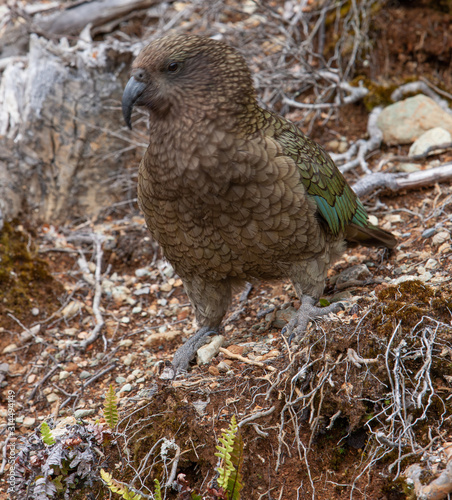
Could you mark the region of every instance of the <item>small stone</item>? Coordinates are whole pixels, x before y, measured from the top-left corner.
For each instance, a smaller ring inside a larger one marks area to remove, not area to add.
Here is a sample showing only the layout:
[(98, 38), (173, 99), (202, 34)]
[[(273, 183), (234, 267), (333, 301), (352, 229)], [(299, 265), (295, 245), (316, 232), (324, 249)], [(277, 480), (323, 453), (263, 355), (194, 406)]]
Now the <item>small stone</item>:
[(132, 364), (136, 357), (134, 353), (130, 353), (128, 354), (122, 358), (121, 359), (122, 363), (126, 366), (130, 366)]
[(160, 290), (164, 292), (168, 292), (172, 290), (173, 287), (172, 286), (168, 281), (167, 283), (165, 283), (160, 286)]
[(438, 253), (442, 253), (440, 254), (447, 253), (452, 254), (452, 248), (450, 244), (448, 243), (444, 243), (438, 247)]
[(135, 275), (139, 278), (147, 276), (151, 276), (151, 272), (146, 268), (135, 269)]
[(208, 364), (219, 352), (220, 347), (224, 344), (224, 336), (220, 335), (215, 335), (217, 336), (212, 337), (209, 343), (205, 345), (198, 349), (197, 354), (197, 364), (199, 365), (204, 364)]
[(143, 307), (137, 306), (132, 309), (132, 314), (138, 314), (142, 312), (142, 308)]
[(432, 241), (432, 243), (434, 246), (439, 245), (449, 240), (450, 239), (450, 235), (449, 232), (445, 231), (441, 231), (433, 236)]
[[(224, 361), (221, 361), (216, 367), (219, 372), (227, 373), (228, 372), (231, 370), (231, 366)], [(210, 371), (210, 366), (209, 369)]]
[(367, 279), (372, 276), (368, 268), (365, 264), (362, 264), (350, 267), (340, 273), (336, 281), (336, 285), (343, 285), (352, 281), (356, 281), (357, 280), (362, 281)]
[(59, 380), (64, 380), (68, 378), (71, 374), (71, 373), (65, 370), (63, 370), (59, 372)]
[(150, 287), (143, 287), (139, 289), (138, 289), (133, 292), (133, 294), (138, 296), (145, 295), (149, 294), (150, 292)]
[(418, 164), (414, 163), (401, 163), (396, 166), (395, 170), (398, 172), (403, 172), (408, 173), (418, 171), (420, 170), (420, 166)]
[(125, 383), (126, 382), (126, 378), (122, 376), (118, 376), (115, 380), (117, 384), (119, 384), (120, 385)]
[(36, 374), (31, 374), (27, 379), (27, 383), (29, 384), (33, 384), (36, 380), (37, 378)]
[(36, 422), (36, 418), (30, 417), (25, 417), (23, 423), (24, 426), (27, 427), (32, 427), (34, 426)]
[(436, 269), (438, 266), (438, 262), (437, 260), (430, 258), (425, 264), (425, 268), (428, 269)]
[(31, 314), (34, 316), (38, 316), (40, 311), (39, 310), (38, 308), (34, 307), (33, 309), (32, 307)]
[(96, 410), (92, 409), (78, 409), (77, 411), (76, 409), (73, 415), (76, 420), (79, 420), (83, 418), (94, 414)]
[(124, 392), (130, 392), (132, 389), (132, 385), (130, 383), (126, 383), (120, 390), (118, 394), (120, 394)]
[(210, 367), (209, 365), (208, 371), (211, 375), (216, 376), (218, 376), (220, 374), (220, 370), (215, 366), (211, 365)]
[(12, 343), (5, 347), (2, 352), (3, 354), (7, 354), (15, 351), (18, 347), (16, 344)]
[[(294, 307), (291, 306), (281, 310), (281, 309), (277, 310), (273, 320), (272, 325), (276, 328), (282, 328), (295, 316), (297, 311)], [(273, 317), (273, 313), (269, 313), (265, 318), (267, 321), (271, 321)]]
[(239, 345), (231, 345), (227, 347), (227, 350), (234, 354), (243, 355), (243, 354), (245, 350), (245, 346)]
[(124, 339), (119, 342), (119, 346), (124, 347), (129, 347), (133, 345), (133, 341), (130, 339)]
[(130, 318), (126, 316), (125, 316), (121, 318), (120, 321), (121, 323), (126, 324), (130, 323)]
[(434, 228), (429, 228), (423, 231), (421, 235), (422, 238), (429, 238), (434, 235), (437, 231), (437, 229), (433, 227)]
[(92, 375), (89, 371), (83, 370), (80, 374), (80, 376), (79, 374), (80, 379), (87, 379), (91, 377)]
[(77, 314), (81, 309), (82, 309), (83, 305), (80, 301), (75, 300), (70, 302), (67, 306), (65, 306), (61, 312), (61, 316), (62, 316), (66, 318), (70, 318)]
[(368, 218), (369, 223), (373, 225), (378, 226), (379, 224), (378, 218), (377, 217), (373, 215), (369, 215)]
[(59, 396), (55, 393), (51, 393), (47, 395), (46, 398), (48, 402), (49, 403), (53, 403), (59, 400)]
[(146, 339), (144, 343), (145, 346), (158, 346), (165, 342), (169, 342), (174, 340), (182, 334), (182, 332), (177, 330), (169, 330), (171, 331), (156, 332), (149, 335)]
[[(409, 155), (412, 156), (423, 154), (432, 146), (437, 146), (452, 142), (451, 134), (448, 131), (441, 127), (434, 127), (421, 135), (411, 146), (409, 151)], [(431, 154), (438, 154), (441, 150), (436, 150), (431, 152)]]

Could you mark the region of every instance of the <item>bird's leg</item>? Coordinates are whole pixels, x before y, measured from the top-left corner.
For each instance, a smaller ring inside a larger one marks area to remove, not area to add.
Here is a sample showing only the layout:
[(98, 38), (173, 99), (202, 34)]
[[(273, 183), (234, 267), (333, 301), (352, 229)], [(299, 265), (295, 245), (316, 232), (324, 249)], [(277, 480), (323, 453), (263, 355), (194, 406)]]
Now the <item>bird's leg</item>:
[(316, 299), (308, 295), (303, 295), (301, 298), (301, 305), (294, 318), (291, 319), (285, 328), (285, 333), (289, 335), (289, 343), (293, 340), (298, 343), (302, 336), (306, 331), (309, 321), (319, 317), (327, 315), (332, 312), (335, 313), (343, 309), (343, 305), (340, 303), (334, 303), (324, 307), (318, 307), (315, 305), (317, 301)]
[(231, 287), (229, 281), (225, 280), (216, 282), (208, 282), (197, 276), (188, 279), (184, 277), (183, 281), (186, 292), (194, 308), (199, 330), (182, 345), (176, 352), (173, 358), (172, 367), (174, 377), (179, 372), (187, 369), (191, 360), (194, 358), (198, 349), (207, 342), (207, 336), (217, 333), (221, 322), (226, 312), (231, 300)]

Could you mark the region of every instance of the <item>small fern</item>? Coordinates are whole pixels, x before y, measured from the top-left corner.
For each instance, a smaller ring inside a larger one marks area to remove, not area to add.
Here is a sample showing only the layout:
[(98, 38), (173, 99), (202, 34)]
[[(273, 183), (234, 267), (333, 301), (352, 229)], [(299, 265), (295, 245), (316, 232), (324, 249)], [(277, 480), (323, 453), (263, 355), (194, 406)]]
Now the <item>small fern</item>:
[(104, 405), (104, 413), (105, 419), (109, 427), (112, 429), (116, 426), (119, 420), (117, 405), (117, 398), (112, 384), (110, 384), (105, 400)]
[(243, 441), (241, 437), (240, 431), (237, 425), (235, 416), (232, 416), (230, 425), (228, 429), (223, 431), (222, 435), (219, 439), (220, 444), (216, 446), (218, 452), (214, 454), (221, 459), (222, 463), (217, 470), (219, 474), (217, 481), (219, 486), (226, 492), (228, 500), (240, 500), (240, 491), (243, 486), (241, 482), (242, 480), (241, 470), (243, 463)]
[[(102, 469), (101, 468), (100, 473), (102, 478), (105, 482), (110, 490), (114, 493), (118, 493), (126, 500), (144, 500), (144, 497), (140, 493), (131, 491), (127, 486), (120, 482), (113, 479), (113, 477), (109, 473)], [(154, 500), (162, 500), (162, 494), (161, 490), (160, 483), (158, 479), (154, 479), (155, 485)]]
[(158, 480), (159, 479), (154, 479), (155, 485), (155, 490), (154, 497), (155, 495), (155, 500), (162, 500), (162, 496), (160, 484)]
[(41, 425), (40, 430), (42, 438), (42, 440), (46, 445), (50, 446), (54, 445), (56, 441), (48, 424), (44, 421)]
[(111, 475), (107, 472), (101, 468), (100, 473), (102, 478), (105, 482), (110, 490), (114, 493), (118, 493), (126, 500), (144, 500), (144, 497), (138, 493), (133, 492), (125, 485), (113, 479)]

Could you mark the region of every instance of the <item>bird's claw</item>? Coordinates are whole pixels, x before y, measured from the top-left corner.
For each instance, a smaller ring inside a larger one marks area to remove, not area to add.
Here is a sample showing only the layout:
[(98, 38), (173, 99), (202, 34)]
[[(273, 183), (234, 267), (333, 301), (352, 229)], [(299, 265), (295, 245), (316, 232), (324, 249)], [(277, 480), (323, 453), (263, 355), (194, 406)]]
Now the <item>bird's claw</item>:
[(309, 321), (329, 314), (330, 313), (336, 313), (341, 310), (345, 309), (344, 305), (339, 302), (331, 304), (325, 307), (319, 307), (315, 306), (316, 301), (314, 298), (307, 296), (303, 296), (302, 303), (296, 314), (283, 329), (282, 332), (284, 335), (288, 335), (288, 340), (289, 346), (294, 339), (298, 344), (306, 330), (309, 322)]
[(217, 334), (217, 330), (212, 329), (208, 327), (202, 327), (191, 337), (183, 344), (179, 348), (174, 355), (172, 363), (170, 366), (165, 367), (159, 379), (173, 379), (180, 373), (186, 371), (190, 363), (195, 356), (199, 348), (206, 344), (208, 336)]

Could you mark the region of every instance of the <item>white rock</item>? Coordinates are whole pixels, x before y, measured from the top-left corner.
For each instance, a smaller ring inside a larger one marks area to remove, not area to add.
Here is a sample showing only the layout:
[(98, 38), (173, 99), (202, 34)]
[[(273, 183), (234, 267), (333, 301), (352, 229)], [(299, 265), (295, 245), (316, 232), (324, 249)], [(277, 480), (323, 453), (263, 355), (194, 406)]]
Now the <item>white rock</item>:
[(37, 418), (31, 417), (25, 417), (23, 423), (24, 426), (29, 427), (33, 427), (35, 425), (36, 419)]
[[(420, 136), (411, 146), (409, 151), (409, 155), (412, 156), (423, 154), (432, 146), (440, 145), (452, 142), (452, 136), (448, 131), (441, 127), (436, 127), (429, 130)], [(440, 151), (437, 150), (431, 154), (436, 153)]]
[(434, 246), (439, 245), (445, 242), (450, 239), (450, 235), (449, 232), (445, 231), (441, 231), (433, 236), (432, 241), (432, 243)]
[(382, 130), (384, 142), (388, 144), (407, 144), (411, 143), (417, 139), (425, 132), (436, 127), (441, 127), (452, 134), (452, 115), (444, 110), (430, 98), (423, 95), (417, 95), (396, 103), (385, 108), (378, 117), (377, 122), (377, 126)]
[(220, 335), (215, 335), (217, 336), (212, 337), (211, 341), (207, 344), (198, 349), (197, 354), (197, 364), (199, 365), (204, 364), (208, 364), (219, 352), (220, 347), (224, 344), (224, 336)]

